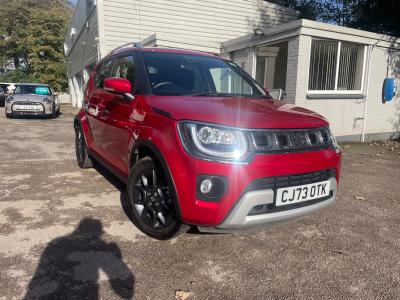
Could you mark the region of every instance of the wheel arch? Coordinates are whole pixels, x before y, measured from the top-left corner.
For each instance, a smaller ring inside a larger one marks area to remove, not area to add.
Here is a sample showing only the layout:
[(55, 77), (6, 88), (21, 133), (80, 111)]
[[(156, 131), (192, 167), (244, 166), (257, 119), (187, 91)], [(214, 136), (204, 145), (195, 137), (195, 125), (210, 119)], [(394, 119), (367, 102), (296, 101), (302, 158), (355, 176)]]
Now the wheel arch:
[(181, 219), (181, 212), (179, 198), (177, 192), (176, 185), (172, 175), (169, 167), (166, 161), (161, 152), (155, 144), (149, 141), (141, 141), (137, 141), (132, 149), (129, 162), (130, 169), (142, 158), (149, 156), (155, 160), (160, 165), (167, 177), (168, 182), (174, 187), (173, 194), (174, 194), (173, 201), (175, 210), (178, 218)]

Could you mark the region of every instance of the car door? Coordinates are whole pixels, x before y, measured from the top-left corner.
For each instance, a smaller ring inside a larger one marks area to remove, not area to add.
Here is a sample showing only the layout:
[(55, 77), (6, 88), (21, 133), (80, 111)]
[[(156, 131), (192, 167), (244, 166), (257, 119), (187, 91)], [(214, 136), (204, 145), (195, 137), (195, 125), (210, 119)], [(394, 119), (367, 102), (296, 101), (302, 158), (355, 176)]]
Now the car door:
[[(123, 95), (117, 94), (103, 90), (102, 115), (104, 121), (107, 125), (104, 129), (103, 133), (107, 140), (103, 144), (104, 151), (106, 151), (109, 156), (109, 161), (122, 172), (127, 175), (128, 173), (129, 147), (129, 143), (132, 132), (132, 121), (131, 117), (137, 102)], [(133, 54), (125, 54), (121, 56), (116, 57), (110, 77), (115, 78), (124, 78), (130, 81), (134, 89), (137, 83), (135, 73), (135, 59)], [(133, 89), (132, 94), (136, 94)]]
[(89, 96), (88, 103), (85, 103), (85, 110), (87, 114), (88, 121), (90, 126), (93, 138), (93, 142), (92, 146), (95, 151), (104, 158), (107, 159), (107, 154), (104, 146), (107, 142), (107, 137), (105, 134), (107, 126), (107, 112), (108, 111), (104, 112), (104, 108), (105, 98), (109, 96), (104, 89), (104, 80), (110, 77), (113, 65), (113, 58), (102, 63), (97, 69), (94, 80), (94, 85), (93, 90)]

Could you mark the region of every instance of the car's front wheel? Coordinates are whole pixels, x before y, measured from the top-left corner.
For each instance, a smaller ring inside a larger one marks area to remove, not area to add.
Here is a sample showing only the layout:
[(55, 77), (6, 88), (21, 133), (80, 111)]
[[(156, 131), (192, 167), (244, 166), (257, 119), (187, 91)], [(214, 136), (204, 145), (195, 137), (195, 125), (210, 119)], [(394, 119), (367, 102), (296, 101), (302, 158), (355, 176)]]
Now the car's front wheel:
[(89, 168), (93, 167), (93, 164), (88, 152), (86, 141), (81, 127), (76, 125), (75, 130), (75, 145), (77, 162), (80, 168)]
[(127, 189), (132, 216), (132, 220), (139, 229), (147, 235), (160, 240), (164, 240), (172, 238), (188, 230), (189, 226), (182, 223), (177, 217), (173, 202), (173, 197), (175, 197), (175, 193), (173, 185), (169, 183), (162, 167), (158, 164), (150, 157), (144, 157), (137, 162), (133, 167), (129, 176)]

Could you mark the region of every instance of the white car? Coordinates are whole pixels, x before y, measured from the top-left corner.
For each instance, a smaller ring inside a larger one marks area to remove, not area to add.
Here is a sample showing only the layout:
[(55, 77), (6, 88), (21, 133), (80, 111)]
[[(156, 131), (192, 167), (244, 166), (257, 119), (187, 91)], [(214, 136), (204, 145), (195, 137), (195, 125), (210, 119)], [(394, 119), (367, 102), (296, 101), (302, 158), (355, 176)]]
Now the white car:
[(60, 104), (57, 96), (49, 85), (45, 84), (17, 83), (13, 94), (7, 97), (5, 101), (5, 109), (6, 117), (27, 115), (38, 116), (57, 117), (60, 111)]

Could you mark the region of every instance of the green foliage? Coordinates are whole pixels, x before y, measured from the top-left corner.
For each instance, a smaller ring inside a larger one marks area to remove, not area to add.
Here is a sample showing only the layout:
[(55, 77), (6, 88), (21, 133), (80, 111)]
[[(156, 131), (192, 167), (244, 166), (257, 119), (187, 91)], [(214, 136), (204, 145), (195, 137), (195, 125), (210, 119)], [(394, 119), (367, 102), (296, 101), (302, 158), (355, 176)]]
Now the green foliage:
[(321, 9), (321, 3), (320, 1), (312, 0), (270, 0), (267, 2), (272, 2), (283, 6), (291, 8), (300, 12), (299, 18), (302, 18), (312, 20), (316, 20), (319, 16)]
[(32, 76), (33, 75), (28, 74), (22, 70), (18, 69), (14, 70), (11, 70), (4, 74), (0, 75), (0, 82), (8, 82), (12, 83), (25, 82), (34, 83), (39, 81)]
[(302, 14), (298, 17), (314, 20), (370, 31), (374, 32), (387, 34), (395, 36), (400, 36), (400, 0), (267, 0), (271, 2), (298, 10)]
[(0, 14), (1, 23), (0, 24), (0, 61), (3, 65), (12, 63), (17, 71), (5, 76), (19, 78), (18, 82), (25, 81), (31, 81), (47, 83), (51, 84), (56, 90), (64, 90), (67, 88), (66, 69), (66, 61), (63, 52), (63, 43), (67, 30), (72, 10), (67, 1), (61, 0), (0, 0), (1, 7)]

